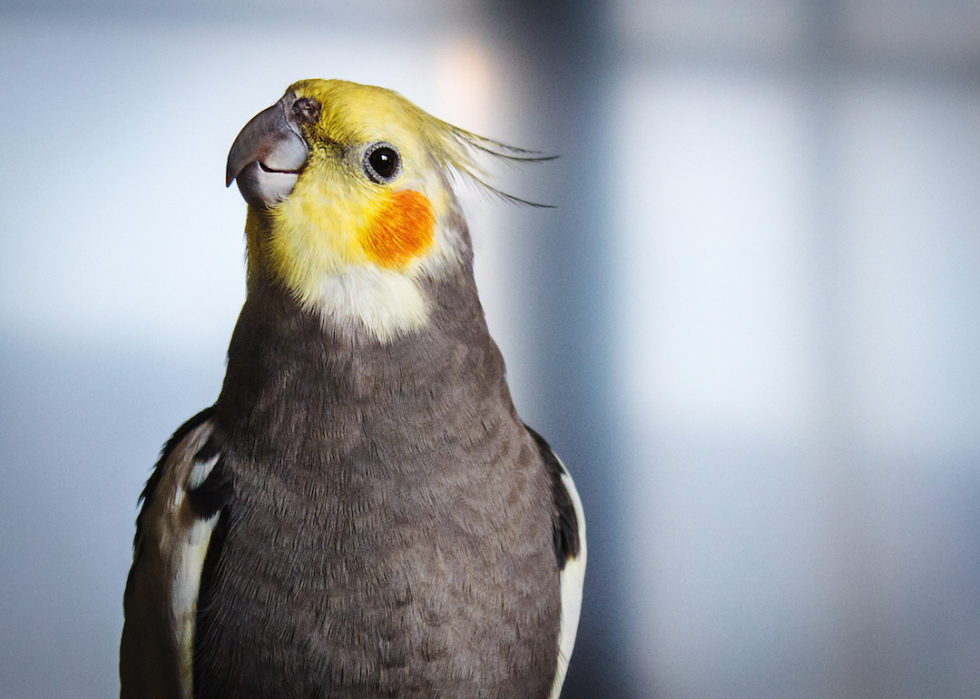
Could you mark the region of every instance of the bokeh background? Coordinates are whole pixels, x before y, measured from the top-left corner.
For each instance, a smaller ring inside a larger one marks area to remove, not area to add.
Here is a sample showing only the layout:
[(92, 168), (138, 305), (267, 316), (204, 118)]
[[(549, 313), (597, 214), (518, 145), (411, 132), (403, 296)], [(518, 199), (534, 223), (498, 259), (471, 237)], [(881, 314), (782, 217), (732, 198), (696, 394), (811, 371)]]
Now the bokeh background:
[(980, 697), (980, 4), (975, 0), (451, 0), (327, 2), (308, 0), (1, 0), (0, 10), (0, 698), (112, 697), (136, 499), (163, 440), (186, 418), (215, 399), (222, 379), (225, 348), (244, 295), (242, 199), (222, 184), (226, 152), (241, 126), (299, 77), (337, 77), (392, 87), (431, 112), (472, 131), (563, 157), (555, 162), (498, 173), (498, 187), (556, 209), (515, 208), (465, 192), (487, 317), (508, 361), (514, 397), (524, 418), (547, 436), (572, 469), (589, 513), (590, 567), (582, 626), (564, 697), (597, 699), (933, 698)]

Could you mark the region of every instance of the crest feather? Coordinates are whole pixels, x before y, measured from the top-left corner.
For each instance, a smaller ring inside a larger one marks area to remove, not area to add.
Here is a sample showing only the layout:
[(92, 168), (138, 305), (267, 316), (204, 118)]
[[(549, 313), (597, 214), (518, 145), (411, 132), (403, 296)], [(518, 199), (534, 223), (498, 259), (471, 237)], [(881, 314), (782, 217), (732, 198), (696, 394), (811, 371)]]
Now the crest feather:
[(514, 165), (543, 162), (554, 160), (560, 156), (545, 155), (539, 151), (528, 150), (508, 145), (470, 132), (433, 117), (429, 116), (439, 145), (435, 150), (441, 164), (455, 179), (475, 185), (478, 190), (508, 202), (538, 208), (555, 208), (551, 205), (542, 204), (519, 198), (495, 188), (487, 180), (492, 176), (478, 164), (477, 156), (481, 154), (489, 155), (494, 159)]

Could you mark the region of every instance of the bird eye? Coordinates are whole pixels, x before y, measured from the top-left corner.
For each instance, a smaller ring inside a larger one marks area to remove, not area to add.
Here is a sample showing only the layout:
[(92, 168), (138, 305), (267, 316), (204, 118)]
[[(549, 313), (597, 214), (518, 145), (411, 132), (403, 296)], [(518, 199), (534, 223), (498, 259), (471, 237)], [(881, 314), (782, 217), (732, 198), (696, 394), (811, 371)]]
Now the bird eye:
[(396, 149), (388, 143), (378, 142), (368, 147), (363, 155), (362, 166), (369, 179), (379, 184), (384, 184), (393, 180), (400, 172), (401, 168), (400, 157)]

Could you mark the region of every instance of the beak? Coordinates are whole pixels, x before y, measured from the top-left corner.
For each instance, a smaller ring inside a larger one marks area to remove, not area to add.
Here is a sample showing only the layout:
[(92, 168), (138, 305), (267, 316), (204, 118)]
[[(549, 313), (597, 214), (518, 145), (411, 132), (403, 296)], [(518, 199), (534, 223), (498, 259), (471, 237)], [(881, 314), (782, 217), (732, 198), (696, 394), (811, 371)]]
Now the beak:
[(314, 122), (319, 116), (319, 104), (309, 98), (298, 99), (291, 93), (287, 93), (283, 98), (251, 119), (238, 135), (229, 153), (226, 172), (226, 187), (236, 180), (242, 196), (250, 205), (261, 208), (274, 206), (288, 197), (307, 161), (308, 146), (300, 128), (301, 124)]

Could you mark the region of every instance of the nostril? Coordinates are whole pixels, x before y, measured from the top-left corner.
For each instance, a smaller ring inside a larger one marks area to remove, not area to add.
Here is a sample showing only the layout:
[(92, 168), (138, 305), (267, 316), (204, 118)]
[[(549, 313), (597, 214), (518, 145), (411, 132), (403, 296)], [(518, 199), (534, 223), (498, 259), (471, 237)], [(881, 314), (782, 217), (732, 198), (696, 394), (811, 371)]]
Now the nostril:
[(291, 110), (293, 117), (298, 123), (305, 124), (315, 123), (318, 120), (320, 112), (320, 105), (314, 98), (304, 97), (296, 100), (292, 105)]

